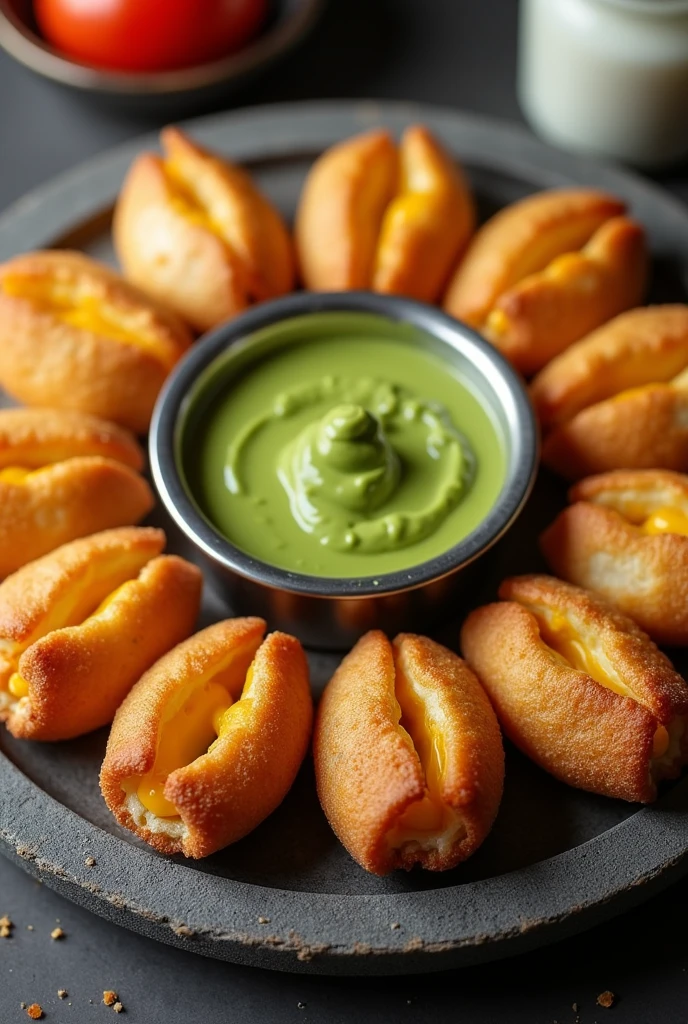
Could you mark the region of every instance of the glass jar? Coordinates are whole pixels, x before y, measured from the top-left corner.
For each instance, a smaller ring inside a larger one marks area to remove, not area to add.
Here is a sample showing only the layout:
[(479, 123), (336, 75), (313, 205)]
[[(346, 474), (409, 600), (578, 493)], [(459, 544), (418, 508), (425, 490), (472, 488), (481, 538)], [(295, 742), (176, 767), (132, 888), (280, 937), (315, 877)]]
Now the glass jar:
[(519, 99), (525, 115), (538, 134), (562, 147), (610, 157), (649, 168), (665, 165), (688, 155), (688, 0), (521, 0), (519, 71)]

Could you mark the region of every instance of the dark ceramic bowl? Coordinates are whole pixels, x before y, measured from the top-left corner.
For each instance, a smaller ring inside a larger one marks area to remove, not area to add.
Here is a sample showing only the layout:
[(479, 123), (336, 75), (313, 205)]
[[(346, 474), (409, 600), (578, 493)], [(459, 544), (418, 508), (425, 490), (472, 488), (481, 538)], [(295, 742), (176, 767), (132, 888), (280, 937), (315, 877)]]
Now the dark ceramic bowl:
[(181, 112), (231, 93), (289, 51), (306, 35), (317, 19), (325, 0), (272, 0), (267, 24), (257, 37), (240, 50), (217, 61), (179, 70), (142, 74), (100, 70), (72, 60), (54, 49), (40, 36), (33, 18), (31, 0), (0, 0), (0, 46), (21, 63), (40, 75), (78, 91), (157, 113)]
[[(220, 327), (201, 340), (173, 372), (158, 400), (151, 427), (150, 452), (153, 477), (168, 512), (195, 547), (236, 613), (263, 614), (273, 628), (286, 629), (314, 648), (345, 648), (370, 627), (392, 631), (421, 628), (430, 621), (436, 622), (447, 609), (456, 610), (458, 591), (468, 589), (468, 568), (500, 538), (518, 516), (531, 489), (538, 462), (537, 432), (532, 408), (520, 378), (497, 351), (473, 331), (435, 308), (408, 300), (364, 292), (320, 294), (302, 292), (259, 306)], [(236, 548), (206, 518), (195, 502), (183, 471), (184, 434), (190, 420), (198, 418), (232, 376), (269, 355), (282, 340), (269, 332), (257, 337), (259, 331), (294, 317), (327, 312), (361, 313), (411, 325), (427, 348), (455, 366), (493, 411), (507, 443), (507, 475), (496, 504), (473, 532), (440, 556), (401, 571), (362, 579), (318, 577), (291, 572), (266, 564)]]

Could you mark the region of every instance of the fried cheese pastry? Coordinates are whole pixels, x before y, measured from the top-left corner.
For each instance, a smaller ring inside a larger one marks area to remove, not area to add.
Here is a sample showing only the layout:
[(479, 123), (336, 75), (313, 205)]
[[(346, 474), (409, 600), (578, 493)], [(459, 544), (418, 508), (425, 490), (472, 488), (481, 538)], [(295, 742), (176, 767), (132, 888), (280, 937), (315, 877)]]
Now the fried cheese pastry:
[(73, 539), (114, 527), (134, 524), (144, 517), (154, 505), (154, 499), (148, 484), (136, 471), (143, 466), (142, 452), (132, 435), (117, 426), (84, 414), (71, 411), (32, 409), (0, 409), (0, 579), (27, 563)]
[(534, 575), (504, 580), (498, 593), (503, 602), (480, 607), (468, 616), (461, 633), (462, 651), (488, 693), (506, 735), (539, 766), (570, 786), (629, 801), (650, 802), (656, 798), (658, 781), (677, 776), (688, 755), (685, 720), (688, 713), (688, 688), (668, 659), (633, 621), (597, 595), (551, 577)]
[(9, 394), (27, 405), (77, 410), (111, 420), (140, 434), (147, 430), (153, 406), (165, 378), (193, 340), (184, 325), (173, 314), (117, 275), (113, 270), (79, 252), (52, 250), (24, 254), (0, 265), (0, 384)]
[(499, 727), (488, 698), (466, 663), (450, 651), (422, 635), (399, 634), (392, 644), (379, 630), (367, 633), (346, 656), (326, 688), (317, 713), (314, 735), (314, 757), (318, 795), (332, 828), (353, 858), (368, 871), (381, 876), (396, 868), (411, 869), (416, 863), (432, 871), (452, 868), (475, 852), (488, 834), (496, 816), (503, 788), (504, 758)]
[(139, 680), (115, 716), (101, 773), (101, 787), (106, 803), (119, 823), (162, 852), (202, 858), (240, 839), (255, 828), (283, 801), (308, 750), (313, 714), (307, 663), (302, 647), (294, 637), (275, 632), (263, 640), (266, 624), (259, 618), (237, 618), (212, 625), (170, 651)]
[(530, 394), (544, 431), (543, 462), (569, 480), (616, 469), (659, 468), (680, 471), (688, 469), (688, 305), (661, 305), (630, 310), (586, 337), (557, 358), (532, 381)]
[(164, 156), (144, 152), (133, 162), (119, 196), (114, 215), (113, 232), (116, 251), (127, 278), (175, 311), (198, 332), (205, 331), (234, 316), (255, 303), (288, 293), (295, 285), (295, 264), (292, 242), (281, 215), (244, 170), (196, 144), (175, 127), (168, 127), (160, 133)]
[(199, 607), (202, 581), (200, 570), (178, 557), (160, 555), (166, 539), (162, 530), (130, 527), (111, 530), (71, 542), (27, 565), (0, 584), (0, 717), (16, 738), (49, 741), (69, 739), (107, 724), (134, 683), (153, 662), (192, 631)]
[(646, 284), (648, 259), (644, 231), (640, 225), (624, 216), (625, 204), (614, 197), (591, 189), (555, 189), (534, 194), (501, 210), (479, 230), (454, 275), (444, 299), (445, 310), (483, 333), (524, 375), (532, 375), (564, 349), (617, 314), (641, 302)]
[(569, 492), (570, 504), (541, 536), (541, 548), (553, 572), (572, 583), (597, 591), (632, 618), (657, 642), (675, 645), (688, 645), (688, 476), (660, 470), (621, 470), (581, 480)]
[(367, 289), (383, 293), (403, 295), (430, 302), (437, 300), (456, 262), (474, 230), (475, 212), (471, 192), (460, 168), (426, 127), (418, 124), (405, 130), (398, 147), (386, 130), (374, 130), (346, 140), (330, 148), (315, 162), (303, 187), (296, 218), (296, 243), (301, 276), (306, 287), (316, 291)]

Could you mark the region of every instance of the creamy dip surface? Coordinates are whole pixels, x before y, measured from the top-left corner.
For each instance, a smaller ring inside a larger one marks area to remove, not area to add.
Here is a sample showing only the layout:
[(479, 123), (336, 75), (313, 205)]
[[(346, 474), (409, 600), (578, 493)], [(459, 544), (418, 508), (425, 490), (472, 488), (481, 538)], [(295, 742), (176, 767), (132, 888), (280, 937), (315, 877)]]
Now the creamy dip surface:
[(462, 380), (457, 367), (425, 348), (415, 331), (383, 319), (356, 314), (314, 314), (290, 325), (290, 341), (213, 386), (216, 396), (197, 417), (184, 442), (183, 466), (189, 488), (209, 522), (239, 548), (265, 562), (294, 572), (329, 577), (376, 576), (410, 567), (442, 554), (466, 536), (483, 520), (496, 501), (505, 478), (505, 446), (501, 431), (481, 397)]

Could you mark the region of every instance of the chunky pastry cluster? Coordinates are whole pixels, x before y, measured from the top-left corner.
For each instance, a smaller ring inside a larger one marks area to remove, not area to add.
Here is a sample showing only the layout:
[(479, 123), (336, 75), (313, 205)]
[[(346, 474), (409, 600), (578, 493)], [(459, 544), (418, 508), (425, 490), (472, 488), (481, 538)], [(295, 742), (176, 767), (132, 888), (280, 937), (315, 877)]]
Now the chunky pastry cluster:
[(536, 376), (531, 385), (531, 397), (544, 431), (543, 462), (572, 481), (593, 473), (619, 469), (660, 468), (685, 472), (688, 467), (688, 305), (660, 305), (634, 309), (617, 317), (558, 356)]
[(477, 329), (526, 375), (532, 374), (584, 335), (642, 300), (647, 278), (647, 258), (644, 228), (625, 215), (625, 205), (614, 197), (590, 189), (552, 190), (528, 197), (499, 212), (480, 229), (451, 280), (444, 302), (446, 310)]
[(505, 580), (498, 593), (502, 601), (475, 610), (465, 622), (461, 634), (462, 651), (487, 691), (507, 737), (539, 765), (569, 785), (629, 801), (649, 802), (656, 798), (658, 781), (676, 776), (688, 758), (688, 687), (669, 661), (634, 621), (598, 595), (549, 576), (526, 576)]
[(401, 634), (391, 644), (384, 634), (374, 631), (365, 635), (343, 661), (322, 695), (315, 726), (314, 756), (318, 794), (329, 823), (348, 851), (367, 871), (383, 875), (396, 868), (409, 869), (417, 864), (434, 871), (452, 868), (475, 852), (490, 831), (501, 800), (504, 774), (504, 756), (499, 726), (488, 698), (470, 667), (455, 654), (426, 637)]
[(142, 676), (119, 708), (114, 720), (101, 773), (102, 794), (118, 821), (164, 853), (182, 853), (190, 857), (201, 858), (239, 839), (251, 831), (280, 804), (290, 788), (308, 750), (313, 712), (306, 658), (300, 643), (290, 635), (274, 632), (264, 639), (266, 623), (258, 618), (240, 618), (214, 624), (174, 648)]
[(305, 287), (318, 291), (369, 289), (383, 293), (404, 295), (430, 302), (437, 300), (475, 228), (474, 200), (459, 166), (424, 126), (414, 126), (406, 129), (398, 146), (384, 129), (372, 131), (333, 146), (314, 163), (303, 188), (296, 217), (295, 234), (301, 276)]
[[(60, 742), (112, 723), (100, 779), (103, 796), (118, 823), (163, 853), (205, 857), (251, 832), (283, 801), (312, 745), (318, 797), (335, 833), (361, 867), (380, 876), (396, 869), (450, 870), (473, 854), (487, 837), (498, 812), (504, 780), (502, 731), (529, 757), (564, 783), (616, 798), (647, 803), (688, 761), (688, 687), (654, 643), (688, 644), (688, 322), (687, 306), (641, 307), (648, 273), (645, 234), (618, 198), (590, 189), (554, 189), (516, 202), (475, 231), (475, 204), (464, 172), (427, 128), (415, 125), (396, 142), (387, 131), (371, 131), (336, 145), (316, 160), (303, 186), (292, 239), (281, 216), (246, 172), (168, 128), (162, 133), (163, 155), (143, 154), (133, 164), (114, 209), (114, 240), (124, 277), (79, 252), (49, 251), (22, 255), (0, 266), (0, 387), (31, 408), (0, 411), (0, 719), (16, 738)], [(425, 636), (367, 633), (344, 658), (324, 691), (315, 719), (306, 657), (300, 643), (256, 618), (226, 619), (194, 634), (203, 584), (198, 568), (164, 550), (163, 531), (137, 526), (154, 504), (135, 434), (145, 434), (162, 383), (199, 332), (296, 287), (297, 275), (312, 290), (370, 289), (438, 303), (480, 332), (525, 374), (543, 431), (543, 462), (573, 482), (568, 504), (541, 537), (541, 550), (557, 577), (525, 576), (504, 580), (497, 601), (469, 614), (460, 634), (464, 659)]]

